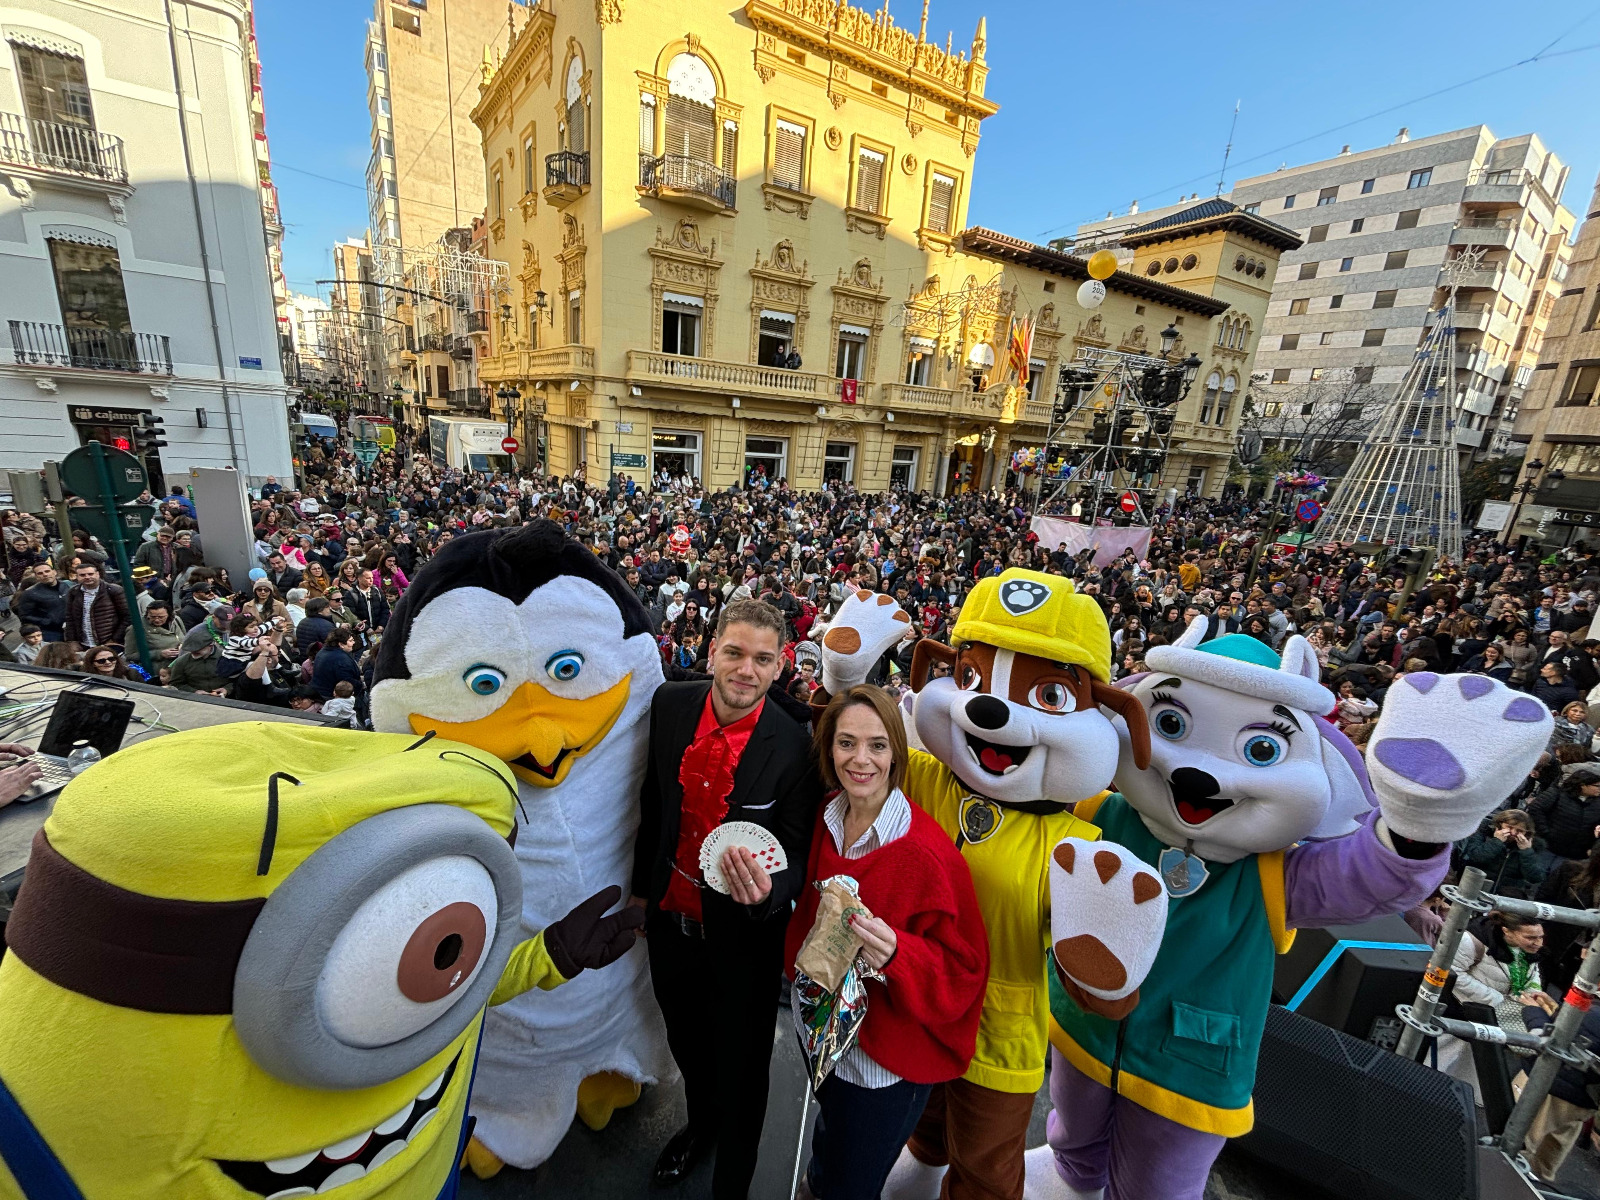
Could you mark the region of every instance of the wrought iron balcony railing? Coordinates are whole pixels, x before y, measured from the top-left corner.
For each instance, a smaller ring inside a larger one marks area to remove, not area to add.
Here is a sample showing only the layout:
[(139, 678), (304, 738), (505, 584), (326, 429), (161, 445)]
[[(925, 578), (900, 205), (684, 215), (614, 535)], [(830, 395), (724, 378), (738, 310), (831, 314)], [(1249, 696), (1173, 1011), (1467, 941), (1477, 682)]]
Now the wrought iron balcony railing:
[(0, 164), (44, 170), (121, 185), (129, 183), (122, 139), (84, 126), (28, 118), (20, 114), (0, 112)]
[(640, 155), (640, 186), (658, 193), (664, 191), (702, 197), (726, 208), (734, 208), (736, 201), (736, 180), (714, 164), (691, 156), (669, 154), (660, 156)]
[(468, 312), (466, 321), (468, 333), (476, 333), (487, 332), (489, 327), (489, 319), (487, 310), (474, 310)]
[(9, 330), (15, 361), (31, 365), (64, 366), (96, 370), (108, 370), (171, 376), (173, 371), (169, 336), (11, 320)]
[(547, 187), (587, 187), (590, 183), (590, 155), (586, 152), (577, 152), (564, 150), (546, 156)]
[(464, 388), (451, 389), (448, 396), (448, 404), (454, 409), (482, 411), (486, 413), (491, 411), (494, 399), (491, 388), (481, 385)]

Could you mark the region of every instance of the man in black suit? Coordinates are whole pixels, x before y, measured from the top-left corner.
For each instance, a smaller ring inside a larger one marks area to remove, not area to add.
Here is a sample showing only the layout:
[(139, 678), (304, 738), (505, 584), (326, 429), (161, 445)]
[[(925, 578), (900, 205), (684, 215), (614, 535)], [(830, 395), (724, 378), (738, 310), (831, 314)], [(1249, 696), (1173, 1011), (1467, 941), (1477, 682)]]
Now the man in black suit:
[[(636, 902), (647, 906), (646, 929), (654, 990), (666, 1023), (669, 1045), (684, 1077), (690, 1124), (670, 1141), (656, 1164), (655, 1181), (665, 1185), (679, 1180), (716, 1144), (712, 1200), (747, 1200), (764, 1119), (784, 935), (792, 902), (804, 883), (810, 839), (821, 788), (805, 730), (766, 697), (783, 664), (783, 617), (758, 599), (739, 599), (724, 607), (710, 649), (711, 682), (663, 684), (652, 701), (649, 760), (642, 790), (632, 886)], [(726, 820), (755, 822), (771, 831), (784, 847), (789, 866), (769, 877), (746, 850), (728, 851), (718, 864), (731, 889), (727, 896), (707, 885), (697, 863), (704, 836)]]

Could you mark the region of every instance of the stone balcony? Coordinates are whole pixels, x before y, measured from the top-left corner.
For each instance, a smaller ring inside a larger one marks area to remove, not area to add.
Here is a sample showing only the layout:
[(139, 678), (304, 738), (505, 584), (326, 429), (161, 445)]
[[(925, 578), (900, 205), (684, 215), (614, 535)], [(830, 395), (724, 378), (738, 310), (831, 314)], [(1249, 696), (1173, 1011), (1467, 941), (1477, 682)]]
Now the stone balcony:
[(1600, 443), (1600, 406), (1586, 405), (1560, 407), (1551, 411), (1543, 436), (1545, 441), (1561, 443)]
[(880, 386), (883, 405), (891, 410), (934, 415), (948, 415), (958, 410), (965, 391), (899, 383), (887, 383)]
[(538, 349), (521, 348), (504, 350), (500, 354), (480, 360), (479, 375), (487, 381), (499, 382), (504, 381), (583, 379), (595, 375), (595, 348), (576, 344)]
[[(788, 400), (820, 405), (838, 400), (840, 380), (835, 377), (796, 370), (659, 352), (631, 350), (627, 353), (626, 380), (629, 384), (716, 394), (720, 396)], [(871, 383), (859, 384), (858, 403), (870, 403)]]

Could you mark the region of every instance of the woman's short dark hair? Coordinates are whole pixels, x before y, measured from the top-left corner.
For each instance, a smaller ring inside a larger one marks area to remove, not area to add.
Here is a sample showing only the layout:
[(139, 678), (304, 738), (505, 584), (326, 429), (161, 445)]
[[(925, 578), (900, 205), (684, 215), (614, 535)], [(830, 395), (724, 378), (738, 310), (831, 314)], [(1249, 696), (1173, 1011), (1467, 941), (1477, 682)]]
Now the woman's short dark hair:
[(892, 758), (889, 782), (891, 789), (901, 787), (910, 757), (903, 721), (895, 701), (882, 689), (872, 685), (857, 685), (834, 697), (817, 722), (813, 741), (820, 774), (827, 790), (839, 790), (842, 786), (833, 767), (832, 747), (839, 720), (846, 709), (858, 706), (870, 707), (881, 719), (887, 732)]

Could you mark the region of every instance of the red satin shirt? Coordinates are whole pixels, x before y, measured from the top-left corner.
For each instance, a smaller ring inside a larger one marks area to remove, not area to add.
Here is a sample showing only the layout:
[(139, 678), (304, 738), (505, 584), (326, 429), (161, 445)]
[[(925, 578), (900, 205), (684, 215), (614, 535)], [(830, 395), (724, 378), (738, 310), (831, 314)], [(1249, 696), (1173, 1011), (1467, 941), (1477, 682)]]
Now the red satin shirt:
[(719, 725), (709, 691), (698, 725), (680, 765), (679, 780), (683, 790), (680, 830), (674, 860), (674, 868), (660, 908), (700, 921), (702, 917), (700, 889), (704, 881), (699, 861), (702, 842), (726, 818), (735, 772), (764, 707), (764, 698), (749, 715), (727, 726)]

